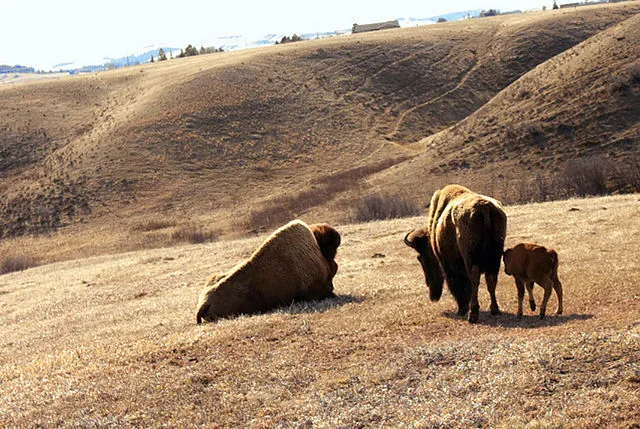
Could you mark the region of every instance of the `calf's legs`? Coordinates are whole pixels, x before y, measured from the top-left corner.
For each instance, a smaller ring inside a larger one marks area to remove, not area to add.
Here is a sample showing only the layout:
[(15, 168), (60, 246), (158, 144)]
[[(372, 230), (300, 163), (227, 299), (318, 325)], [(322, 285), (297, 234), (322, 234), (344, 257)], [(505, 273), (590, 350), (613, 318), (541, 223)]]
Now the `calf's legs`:
[(559, 315), (563, 313), (563, 292), (562, 285), (558, 278), (556, 273), (554, 273), (552, 277), (553, 283), (553, 287), (556, 293), (557, 299), (558, 299), (557, 314)]
[(545, 277), (543, 280), (541, 285), (544, 289), (544, 294), (542, 302), (540, 308), (540, 316), (539, 314), (540, 319), (544, 319), (545, 317), (547, 304), (553, 288), (555, 287), (554, 283), (549, 277)]
[(536, 306), (535, 299), (533, 293), (533, 288), (534, 282), (527, 279), (523, 279), (516, 277), (515, 280), (518, 293), (518, 308), (517, 317), (522, 319), (523, 313), (523, 304), (525, 288), (526, 288), (528, 294), (530, 309), (535, 312)]
[(529, 303), (531, 311), (535, 311), (536, 307), (535, 299), (533, 294), (533, 290), (534, 282), (530, 280), (525, 282), (525, 284), (528, 294), (529, 299)]
[(517, 279), (515, 280), (518, 294), (518, 307), (517, 316), (519, 319), (522, 318), (523, 314), (523, 303), (525, 287), (523, 282), (519, 279), (515, 278)]

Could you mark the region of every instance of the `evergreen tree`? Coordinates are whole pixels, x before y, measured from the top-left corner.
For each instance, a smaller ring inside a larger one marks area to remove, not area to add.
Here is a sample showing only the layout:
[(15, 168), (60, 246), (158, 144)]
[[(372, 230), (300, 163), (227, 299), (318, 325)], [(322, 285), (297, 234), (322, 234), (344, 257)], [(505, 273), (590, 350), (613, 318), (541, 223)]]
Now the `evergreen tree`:
[(559, 9), (558, 4), (557, 6), (556, 0), (554, 0), (553, 7), (554, 11), (555, 9)]
[(153, 55), (151, 55), (150, 62), (153, 63), (155, 62), (154, 59)]
[(190, 44), (184, 49), (183, 56), (189, 57), (187, 56), (193, 56), (198, 55), (198, 50)]
[(158, 52), (158, 61), (163, 61), (167, 60), (166, 54), (162, 48), (160, 48)]

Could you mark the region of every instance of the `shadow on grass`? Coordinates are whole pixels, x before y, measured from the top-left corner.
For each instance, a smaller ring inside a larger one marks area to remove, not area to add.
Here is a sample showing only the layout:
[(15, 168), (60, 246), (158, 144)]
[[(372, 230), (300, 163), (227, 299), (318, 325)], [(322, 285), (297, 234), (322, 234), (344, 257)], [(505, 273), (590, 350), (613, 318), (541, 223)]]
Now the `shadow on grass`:
[[(519, 328), (532, 329), (541, 327), (556, 326), (562, 325), (571, 321), (589, 320), (595, 316), (591, 314), (571, 314), (555, 315), (555, 313), (548, 314), (544, 319), (540, 319), (538, 314), (523, 315), (522, 319), (518, 319), (516, 314), (503, 311), (501, 315), (493, 316), (487, 311), (480, 311), (478, 325), (497, 326), (507, 328)], [(467, 321), (467, 316), (458, 316), (456, 312), (452, 311), (446, 311), (442, 314), (450, 319), (463, 320)]]
[[(337, 308), (350, 303), (359, 303), (365, 301), (364, 297), (348, 295), (336, 295), (336, 296), (320, 300), (313, 300), (295, 301), (288, 305), (278, 307), (262, 312), (237, 314), (225, 317), (221, 317), (216, 320), (234, 319), (241, 316), (245, 316), (249, 317), (258, 315), (271, 314), (293, 314), (316, 313), (320, 313), (328, 311), (333, 308)], [(216, 323), (214, 322), (207, 322), (204, 324), (212, 323)]]
[(283, 306), (273, 310), (272, 313), (287, 313), (291, 314), (310, 313), (324, 312), (334, 308), (340, 307), (347, 304), (364, 302), (365, 298), (358, 296), (347, 295), (339, 295), (321, 300), (317, 300), (297, 301), (287, 306)]

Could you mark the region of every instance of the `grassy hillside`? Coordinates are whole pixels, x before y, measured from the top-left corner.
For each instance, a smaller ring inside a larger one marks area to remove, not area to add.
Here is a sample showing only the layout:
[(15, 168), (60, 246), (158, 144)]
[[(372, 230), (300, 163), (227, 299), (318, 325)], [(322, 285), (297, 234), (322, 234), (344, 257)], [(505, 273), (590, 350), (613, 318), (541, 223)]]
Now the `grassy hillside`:
[[(640, 59), (640, 16), (636, 15), (542, 64), (523, 76), (467, 118), (446, 130), (428, 137), (421, 142), (424, 152), (416, 159), (397, 170), (392, 177), (381, 179), (386, 183), (395, 180), (412, 184), (411, 176), (418, 170), (430, 176), (438, 176), (454, 168), (460, 169), (460, 175), (472, 176), (505, 200), (517, 198), (523, 193), (533, 198), (563, 197), (570, 191), (597, 193), (627, 187), (637, 190), (640, 186)], [(529, 182), (519, 183), (518, 189), (509, 189), (508, 180), (529, 175)], [(557, 183), (561, 179), (569, 180), (568, 184)]]
[[(408, 193), (424, 183), (425, 175), (408, 172), (415, 166), (410, 159), (424, 151), (424, 145), (411, 144), (460, 122), (536, 66), (640, 11), (639, 2), (504, 16), (276, 46), (256, 50), (208, 55), (59, 80), (0, 86), (0, 234), (6, 238), (61, 229), (71, 248), (65, 253), (57, 241), (38, 240), (40, 254), (97, 253), (165, 243), (164, 239), (130, 232), (142, 230), (150, 215), (169, 219), (177, 226), (211, 229), (210, 234), (229, 234), (259, 231), (303, 213), (314, 219), (348, 222), (356, 201), (373, 190)], [(428, 151), (419, 158), (420, 172), (427, 171), (433, 184), (449, 181), (465, 163), (476, 162), (456, 154), (464, 137), (453, 139), (450, 153), (446, 139), (437, 152)], [(635, 23), (621, 42), (630, 55), (636, 53)], [(613, 104), (626, 93), (634, 101), (637, 87), (632, 79), (625, 90), (608, 94)], [(627, 122), (622, 121), (610, 134), (625, 142)], [(479, 159), (492, 169), (500, 157), (489, 154)], [(630, 131), (631, 146), (620, 144), (620, 157), (634, 149), (634, 133)], [(403, 161), (408, 167), (398, 179), (393, 167)], [(576, 97), (573, 112), (592, 100)], [(418, 204), (428, 201), (428, 188), (418, 194)], [(546, 168), (546, 158), (540, 156), (533, 161)], [(366, 181), (376, 173), (389, 180)], [(477, 140), (477, 127), (464, 132)], [(547, 103), (532, 95), (529, 103)], [(582, 156), (581, 145), (569, 156)], [(623, 76), (625, 69), (606, 69)], [(567, 122), (579, 132), (579, 121)], [(447, 162), (435, 162), (434, 157), (445, 158)], [(496, 130), (504, 128), (499, 117)], [(540, 89), (549, 84), (539, 79)], [(596, 120), (585, 114), (584, 121)]]
[[(532, 427), (629, 428), (640, 424), (640, 366), (637, 358), (640, 353), (640, 285), (637, 235), (629, 233), (640, 229), (640, 194), (507, 207), (509, 219), (508, 247), (523, 240), (552, 246), (559, 252), (559, 274), (564, 286), (565, 315), (554, 316), (555, 296), (550, 299), (549, 317), (542, 321), (526, 309), (523, 320), (516, 320), (516, 289), (512, 279), (501, 273), (496, 294), (504, 315), (490, 317), (488, 293), (482, 286), (480, 324), (472, 325), (455, 315), (455, 303), (447, 291), (439, 304), (428, 301), (423, 275), (414, 251), (402, 244), (403, 233), (423, 224), (424, 217), (339, 227), (344, 239), (337, 258), (340, 268), (334, 282), (338, 298), (311, 304), (295, 304), (271, 313), (196, 326), (194, 313), (198, 294), (209, 274), (227, 269), (251, 253), (264, 237), (137, 252), (54, 264), (0, 276), (0, 427), (201, 427)], [(535, 290), (538, 303), (543, 289)]]

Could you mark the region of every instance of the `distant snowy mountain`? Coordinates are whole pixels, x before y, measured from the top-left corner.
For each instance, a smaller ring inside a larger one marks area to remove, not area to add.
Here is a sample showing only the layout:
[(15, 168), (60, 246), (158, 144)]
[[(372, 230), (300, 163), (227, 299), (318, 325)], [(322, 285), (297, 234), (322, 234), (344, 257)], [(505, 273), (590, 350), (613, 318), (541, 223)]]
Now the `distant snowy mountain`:
[(421, 25), (427, 25), (435, 23), (441, 18), (447, 21), (455, 21), (463, 19), (479, 17), (483, 9), (477, 9), (473, 10), (470, 10), (445, 14), (426, 18), (397, 18), (398, 21), (403, 28), (407, 27), (411, 27)]
[[(80, 72), (102, 70), (113, 67), (117, 68), (150, 62), (152, 56), (157, 62), (158, 56), (158, 51), (161, 47), (169, 59), (171, 54), (176, 57), (184, 47), (179, 48), (167, 46), (154, 45), (144, 47), (133, 53), (117, 58), (105, 57), (91, 61), (73, 62), (65, 62), (54, 65), (51, 69), (57, 71)], [(254, 48), (274, 44), (281, 41), (284, 36), (292, 37), (292, 33), (270, 33), (258, 39), (240, 35), (217, 37), (209, 40), (203, 44), (205, 48), (210, 47), (221, 48), (225, 51), (232, 51), (241, 49)], [(457, 12), (425, 18), (396, 18), (402, 27), (409, 27), (433, 24), (441, 18), (451, 21), (480, 16), (481, 9)], [(333, 37), (352, 33), (350, 28), (326, 32), (317, 32), (297, 33), (304, 39), (311, 39)], [(202, 46), (193, 44), (198, 50)]]
[(161, 48), (169, 59), (172, 54), (175, 58), (180, 52), (180, 48), (164, 46), (153, 47), (147, 46), (145, 51), (135, 54), (133, 54), (117, 58), (104, 57), (104, 65), (107, 67), (116, 67), (116, 68), (146, 63), (151, 61), (152, 56), (155, 62), (158, 60), (158, 53)]

